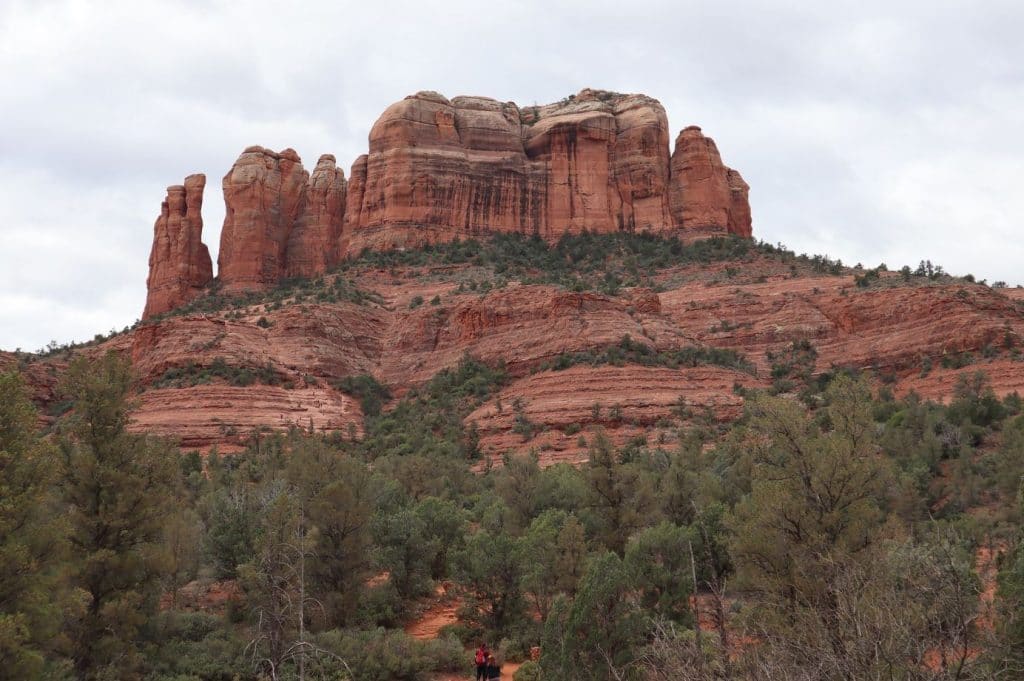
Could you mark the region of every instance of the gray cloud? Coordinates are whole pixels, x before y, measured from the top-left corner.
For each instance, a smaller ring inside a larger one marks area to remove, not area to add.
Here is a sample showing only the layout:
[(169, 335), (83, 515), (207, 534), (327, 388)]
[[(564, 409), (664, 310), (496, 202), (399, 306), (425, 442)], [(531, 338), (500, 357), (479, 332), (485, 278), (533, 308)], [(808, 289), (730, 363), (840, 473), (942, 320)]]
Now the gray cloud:
[(294, 147), (308, 162), (329, 151), (346, 167), (365, 149), (369, 127), (386, 105), (418, 89), (486, 95), (526, 105), (553, 101), (587, 86), (651, 94), (665, 104), (674, 130), (696, 122), (717, 140), (727, 163), (741, 170), (751, 186), (756, 236), (803, 251), (891, 267), (929, 258), (951, 271), (1017, 283), (1024, 249), (1016, 235), (1024, 199), (1018, 188), (1024, 179), (1024, 50), (1018, 38), (1024, 7), (1010, 1), (795, 2), (504, 2), (305, 2), (10, 0), (0, 5), (0, 200), (0, 347), (35, 349), (51, 339), (80, 339), (131, 323), (141, 312), (151, 231), (165, 187), (195, 171), (209, 174), (205, 237), (215, 256), (224, 209), (216, 184), (244, 146)]

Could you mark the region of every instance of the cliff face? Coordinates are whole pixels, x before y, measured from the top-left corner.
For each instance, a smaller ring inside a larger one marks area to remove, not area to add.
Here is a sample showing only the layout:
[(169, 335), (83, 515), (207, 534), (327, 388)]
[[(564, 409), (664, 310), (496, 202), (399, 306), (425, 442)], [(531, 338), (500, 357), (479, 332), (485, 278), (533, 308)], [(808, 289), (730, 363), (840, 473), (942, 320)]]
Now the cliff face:
[[(434, 92), (420, 92), (388, 107), (371, 129), (368, 153), (355, 160), (348, 183), (332, 155), (323, 155), (310, 175), (293, 149), (275, 152), (256, 145), (245, 150), (222, 181), (226, 211), (218, 262), (218, 277), (226, 293), (269, 288), (285, 277), (312, 277), (326, 272), (342, 258), (367, 248), (395, 248), (498, 232), (537, 234), (553, 242), (565, 234), (592, 231), (702, 232), (752, 234), (747, 186), (738, 173), (724, 165), (714, 143), (693, 126), (682, 131), (670, 158), (668, 122), (662, 105), (651, 97), (585, 90), (558, 103), (525, 108), (483, 97), (446, 98)], [(190, 300), (213, 277), (200, 252), (202, 186), (196, 195), (168, 191), (169, 212), (155, 234), (145, 318), (169, 310)]]
[(277, 153), (257, 145), (246, 149), (223, 179), (223, 190), (226, 209), (218, 260), (218, 274), (225, 291), (256, 290), (276, 284), (286, 273), (287, 249), (292, 235), (306, 211), (306, 186), (309, 176), (296, 152), (290, 149)]
[[(175, 435), (188, 447), (237, 448), (255, 428), (313, 427), (327, 432), (361, 426), (357, 400), (336, 388), (338, 378), (370, 372), (399, 396), (470, 355), (492, 365), (502, 363), (512, 378), (502, 391), (466, 418), (478, 426), (482, 450), (496, 461), (505, 452), (538, 450), (543, 464), (586, 458), (577, 433), (601, 425), (618, 444), (642, 435), (652, 442), (675, 438), (680, 399), (692, 413), (729, 421), (742, 413), (743, 398), (735, 387), (766, 388), (772, 382), (773, 364), (798, 341), (814, 346), (813, 370), (816, 374), (841, 366), (890, 374), (899, 395), (913, 389), (926, 398), (948, 399), (959, 376), (985, 370), (999, 396), (1024, 389), (1024, 364), (1006, 351), (983, 360), (993, 348), (1019, 347), (1024, 331), (1024, 305), (1008, 297), (1016, 290), (995, 290), (976, 284), (895, 284), (893, 274), (881, 288), (858, 288), (851, 273), (833, 277), (802, 264), (794, 276), (791, 262), (780, 258), (749, 257), (731, 262), (685, 264), (659, 273), (659, 290), (632, 287), (612, 296), (592, 291), (577, 292), (550, 285), (513, 283), (484, 293), (465, 289), (460, 283), (482, 276), (476, 264), (381, 269), (360, 264), (344, 274), (378, 296), (373, 303), (293, 301), (269, 312), (263, 303), (212, 314), (177, 316), (135, 330), (117, 342), (131, 349), (134, 367), (145, 389), (132, 428)], [(753, 374), (721, 366), (576, 365), (564, 370), (543, 370), (563, 353), (597, 352), (627, 336), (659, 352), (692, 345), (738, 351), (757, 369)], [(290, 388), (258, 384), (239, 388), (222, 381), (177, 387), (160, 384), (169, 371), (189, 366), (209, 367), (220, 358), (231, 367), (270, 367)], [(538, 433), (526, 443), (515, 430), (513, 404), (518, 400)], [(978, 361), (960, 368), (942, 367), (943, 359), (970, 352)], [(437, 304), (411, 304), (436, 298)], [(932, 371), (922, 372), (925, 357)]]
[[(446, 240), (487, 232), (534, 232), (552, 241), (567, 233), (631, 230), (661, 232), (692, 229), (750, 234), (749, 216), (730, 220), (732, 193), (712, 195), (698, 187), (694, 196), (698, 202), (721, 201), (712, 215), (707, 209), (692, 211), (701, 220), (676, 219), (669, 209), (671, 194), (682, 206), (688, 202), (687, 177), (674, 178), (670, 167), (668, 122), (662, 105), (650, 97), (588, 90), (556, 104), (520, 109), (517, 105), (479, 97), (458, 97), (450, 101), (434, 92), (417, 93), (389, 107), (370, 132), (370, 153), (356, 162), (345, 222), (349, 252), (365, 247), (388, 247)], [(705, 168), (719, 185), (729, 186), (729, 172), (715, 152), (717, 165)]]
[(188, 302), (199, 294), (213, 280), (212, 263), (207, 246), (201, 242), (202, 226), (201, 208), (206, 178), (201, 173), (186, 178), (184, 184), (169, 187), (161, 208), (161, 213), (154, 226), (154, 237), (149, 262), (150, 271), (147, 281), (148, 295), (143, 317), (147, 318), (173, 309)]
[(286, 248), (286, 276), (291, 277), (310, 277), (325, 272), (337, 262), (342, 231), (347, 185), (343, 171), (336, 166), (336, 158), (332, 155), (321, 156), (306, 185), (305, 209), (291, 231)]
[(691, 229), (725, 229), (729, 232), (747, 237), (751, 236), (751, 216), (748, 198), (749, 188), (738, 172), (725, 166), (713, 140), (704, 136), (700, 128), (696, 126), (689, 126), (679, 134), (671, 160), (670, 208), (673, 223)]

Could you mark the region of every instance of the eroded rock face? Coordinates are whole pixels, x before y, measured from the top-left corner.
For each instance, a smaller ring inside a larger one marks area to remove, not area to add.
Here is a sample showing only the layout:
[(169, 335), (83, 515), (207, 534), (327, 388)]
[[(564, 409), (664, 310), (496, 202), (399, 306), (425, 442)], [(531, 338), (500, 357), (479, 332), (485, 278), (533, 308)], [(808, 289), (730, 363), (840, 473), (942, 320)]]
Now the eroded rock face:
[(143, 319), (166, 312), (186, 303), (200, 294), (213, 278), (212, 263), (207, 246), (202, 243), (202, 223), (201, 209), (206, 178), (202, 173), (186, 177), (183, 185), (169, 186), (161, 208), (161, 213), (154, 226), (154, 237), (149, 262), (150, 271), (147, 281), (147, 299)]
[(305, 210), (308, 175), (297, 153), (290, 149), (277, 153), (259, 146), (252, 146), (245, 150), (222, 181), (226, 209), (218, 261), (218, 275), (226, 292), (261, 289), (275, 284), (286, 275), (286, 254), (290, 238)]
[[(541, 463), (585, 460), (591, 429), (601, 426), (618, 445), (640, 436), (671, 447), (679, 427), (675, 414), (680, 398), (691, 411), (728, 421), (740, 414), (744, 396), (734, 386), (767, 387), (773, 380), (773, 366), (797, 342), (809, 342), (816, 351), (812, 369), (815, 375), (842, 367), (890, 377), (897, 395), (913, 390), (930, 399), (950, 399), (959, 376), (986, 371), (998, 396), (1024, 391), (1024, 363), (1013, 359), (1024, 338), (1024, 290), (993, 289), (977, 284), (900, 283), (899, 275), (884, 272), (878, 287), (857, 287), (852, 270), (836, 277), (803, 265), (794, 278), (791, 260), (754, 254), (738, 262), (688, 262), (660, 273), (660, 289), (624, 288), (617, 296), (571, 291), (552, 285), (514, 283), (486, 292), (464, 290), (460, 283), (479, 274), (476, 264), (397, 268), (360, 264), (345, 273), (380, 302), (303, 301), (268, 310), (263, 304), (217, 312), (169, 317), (72, 353), (98, 357), (108, 351), (131, 354), (141, 396), (131, 429), (180, 437), (184, 446), (235, 448), (256, 428), (286, 429), (293, 426), (329, 432), (359, 428), (358, 399), (342, 390), (338, 379), (370, 373), (399, 397), (470, 355), (490, 365), (504, 364), (509, 379), (498, 394), (477, 406), (464, 423), (477, 426), (485, 459), (498, 463), (503, 453), (539, 451)], [(626, 336), (659, 352), (692, 346), (737, 350), (756, 368), (753, 373), (717, 366), (602, 365), (585, 362), (557, 371), (562, 353), (598, 353)], [(64, 354), (35, 358), (0, 353), (0, 371), (21, 368), (47, 424), (59, 410), (58, 382), (70, 358)], [(165, 380), (185, 368), (208, 368), (218, 361), (232, 368), (272, 369), (280, 384), (237, 386), (222, 377), (198, 384)], [(513, 403), (518, 400), (538, 432), (527, 442), (515, 429)], [(943, 358), (969, 352), (976, 362), (960, 368), (943, 368)], [(436, 299), (436, 304), (412, 306), (410, 301)]]
[[(390, 106), (375, 123), (369, 137), (369, 153), (356, 159), (347, 182), (333, 155), (323, 155), (310, 175), (293, 149), (275, 152), (260, 146), (246, 148), (222, 181), (226, 209), (217, 274), (226, 293), (270, 288), (286, 277), (313, 277), (329, 271), (339, 260), (367, 248), (385, 249), (441, 242), (499, 232), (533, 233), (551, 241), (581, 231), (728, 232), (749, 237), (752, 230), (747, 186), (739, 174), (723, 164), (714, 142), (693, 126), (682, 131), (670, 159), (667, 117), (661, 103), (649, 97), (588, 89), (554, 104), (526, 107), (483, 97), (448, 98), (433, 92), (420, 92)], [(175, 187), (168, 194), (169, 209), (158, 226), (151, 262), (149, 316), (185, 303), (212, 279), (208, 255), (199, 240), (201, 188)]]
[(752, 236), (751, 217), (748, 199), (749, 188), (738, 172), (725, 166), (714, 141), (704, 135), (698, 126), (689, 126), (679, 134), (671, 160), (671, 177), (670, 206), (673, 223), (684, 230), (701, 230), (724, 231), (746, 237)]
[(370, 153), (354, 164), (345, 227), (348, 248), (405, 246), (493, 232), (537, 233), (553, 241), (566, 233), (638, 230), (662, 232), (675, 228), (669, 209), (668, 190), (670, 179), (667, 119), (662, 105), (650, 97), (588, 90), (556, 104), (520, 109), (516, 104), (480, 97), (460, 97), (450, 100), (434, 92), (419, 92), (389, 107), (370, 131)]
[(456, 98), (453, 103), (435, 93), (418, 93), (389, 107), (371, 129), (369, 154), (354, 163), (345, 224), (348, 251), (357, 252), (365, 247), (385, 248), (449, 240), (489, 231), (533, 231), (541, 218), (544, 202), (544, 187), (535, 168), (523, 152), (518, 107), (484, 98)]
[[(503, 363), (510, 378), (500, 395), (479, 406), (465, 421), (478, 425), (483, 452), (497, 461), (504, 452), (539, 450), (542, 462), (583, 460), (587, 447), (578, 445), (577, 427), (603, 426), (617, 444), (642, 434), (654, 441), (663, 432), (673, 437), (674, 427), (661, 429), (681, 396), (696, 414), (708, 409), (723, 421), (737, 417), (744, 402), (733, 386), (767, 387), (772, 379), (772, 354), (784, 354), (794, 341), (809, 341), (816, 350), (815, 374), (837, 366), (898, 376), (894, 389), (901, 394), (912, 388), (936, 400), (951, 396), (958, 374), (987, 370), (999, 396), (1024, 389), (1024, 364), (1006, 357), (952, 371), (940, 367), (943, 356), (997, 347), (1024, 337), (1024, 312), (1002, 293), (982, 286), (890, 286), (863, 291), (849, 275), (807, 274), (793, 279), (786, 261), (752, 260), (734, 277), (717, 276), (707, 263), (693, 263), (675, 270), (667, 280), (683, 280), (663, 291), (631, 288), (616, 296), (564, 290), (554, 286), (513, 284), (484, 294), (458, 290), (459, 275), (447, 268), (428, 272), (362, 268), (355, 272), (361, 285), (380, 294), (384, 305), (359, 305), (348, 302), (300, 304), (269, 311), (257, 304), (239, 318), (232, 314), (177, 316), (131, 332), (133, 364), (141, 385), (148, 385), (134, 428), (178, 435), (191, 446), (230, 445), (258, 424), (283, 429), (289, 424), (346, 430), (352, 402), (333, 387), (340, 377), (371, 373), (399, 396), (470, 355), (492, 365)], [(659, 351), (695, 345), (736, 350), (756, 366), (756, 375), (715, 366), (577, 365), (559, 372), (543, 368), (562, 354), (594, 351), (616, 344), (625, 336)], [(211, 365), (218, 357), (232, 367), (270, 367), (298, 393), (271, 386), (171, 388), (156, 385), (169, 369)], [(519, 398), (530, 420), (544, 430), (527, 443), (514, 430), (512, 403)], [(410, 307), (409, 300), (436, 296), (440, 304)], [(234, 425), (235, 435), (217, 432), (219, 419)], [(925, 378), (920, 369), (923, 356), (936, 366)], [(189, 399), (202, 408), (185, 409)]]
[(286, 251), (286, 274), (290, 277), (312, 277), (324, 272), (337, 263), (344, 217), (347, 185), (343, 171), (337, 167), (335, 156), (326, 153), (320, 157), (316, 167), (310, 175), (306, 188), (305, 208), (293, 227), (289, 236)]

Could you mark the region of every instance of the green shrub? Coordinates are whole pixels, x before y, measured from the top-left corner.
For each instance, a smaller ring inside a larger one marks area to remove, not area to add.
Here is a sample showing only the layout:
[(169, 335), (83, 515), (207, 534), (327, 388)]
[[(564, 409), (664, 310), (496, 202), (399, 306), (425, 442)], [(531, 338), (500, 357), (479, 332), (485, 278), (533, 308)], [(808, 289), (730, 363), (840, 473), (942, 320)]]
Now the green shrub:
[(224, 357), (217, 356), (206, 368), (190, 361), (183, 366), (170, 368), (151, 385), (156, 388), (172, 387), (177, 388), (206, 384), (216, 379), (220, 379), (235, 387), (243, 387), (258, 383), (274, 386), (293, 387), (291, 383), (285, 380), (269, 362), (260, 367), (246, 367), (229, 365)]
[(365, 437), (361, 445), (367, 456), (374, 458), (391, 455), (411, 455), (453, 457), (472, 459), (479, 456), (471, 431), (462, 421), (472, 410), (495, 392), (508, 378), (503, 366), (491, 367), (467, 355), (457, 366), (440, 372), (424, 386), (410, 392), (389, 412), (367, 420)]
[[(733, 350), (710, 347), (688, 346), (671, 350), (657, 350), (646, 344), (632, 340), (629, 335), (625, 335), (617, 344), (601, 348), (572, 353), (562, 353), (537, 367), (537, 371), (553, 370), (558, 371), (582, 364), (593, 366), (607, 365), (622, 366), (629, 364), (675, 368), (709, 365), (730, 368), (752, 374), (755, 370), (753, 365), (741, 354)], [(596, 421), (599, 416), (599, 412), (593, 416)]]
[(369, 374), (357, 374), (359, 375), (348, 376), (330, 381), (332, 387), (359, 398), (364, 416), (371, 417), (379, 415), (384, 403), (392, 398), (388, 388), (382, 384), (373, 376)]
[[(461, 642), (454, 638), (421, 641), (413, 638), (401, 630), (378, 629), (373, 631), (333, 630), (315, 636), (316, 644), (344, 661), (350, 670), (353, 678), (365, 681), (419, 680), (431, 673), (458, 672), (469, 674), (471, 661)], [(340, 664), (324, 658), (323, 666), (340, 673), (345, 668)]]
[(513, 676), (514, 681), (541, 681), (542, 675), (540, 665), (531, 660), (523, 663)]

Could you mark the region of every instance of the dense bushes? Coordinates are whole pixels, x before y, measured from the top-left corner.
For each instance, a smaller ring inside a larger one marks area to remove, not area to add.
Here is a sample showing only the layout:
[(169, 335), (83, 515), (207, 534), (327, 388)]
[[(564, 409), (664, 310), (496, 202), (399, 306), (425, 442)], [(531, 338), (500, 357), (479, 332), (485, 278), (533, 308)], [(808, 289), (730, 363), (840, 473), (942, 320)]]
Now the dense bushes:
[(371, 681), (417, 681), (424, 678), (430, 672), (461, 672), (468, 676), (470, 660), (461, 643), (457, 639), (446, 638), (429, 641), (415, 640), (400, 630), (377, 629), (373, 630), (336, 630), (318, 635), (315, 640), (318, 646), (332, 655), (321, 655), (317, 661), (323, 671), (349, 675), (340, 677)]
[[(391, 410), (384, 414), (369, 412), (362, 448), (368, 458), (375, 458), (385, 454), (453, 457), (465, 460), (477, 458), (479, 454), (474, 434), (464, 426), (463, 419), (476, 406), (504, 384), (507, 372), (501, 367), (491, 367), (467, 355), (456, 367), (440, 372), (424, 386), (410, 393)], [(369, 391), (379, 396), (384, 395), (379, 388), (372, 388), (369, 379), (358, 379), (366, 385), (356, 386), (361, 396)]]
[[(203, 295), (167, 313), (149, 318), (145, 323), (152, 323), (170, 316), (200, 313), (214, 313), (229, 310), (238, 311), (258, 305), (263, 305), (265, 311), (279, 309), (287, 302), (292, 304), (306, 302), (332, 303), (347, 302), (359, 305), (382, 304), (383, 300), (378, 294), (361, 289), (351, 280), (339, 275), (331, 278), (319, 277), (312, 279), (284, 279), (268, 291), (250, 291), (228, 295), (221, 292), (219, 281), (215, 279)], [(269, 322), (262, 317), (261, 328), (269, 328)]]
[(379, 416), (383, 404), (391, 398), (390, 390), (369, 374), (360, 374), (351, 376), (347, 376), (339, 380), (331, 381), (331, 385), (335, 388), (358, 398), (365, 417), (374, 417)]
[[(917, 678), (927, 651), (946, 651), (948, 666), (931, 670), (937, 679), (990, 677), (1020, 663), (1022, 593), (1020, 490), (1024, 444), (1020, 398), (998, 399), (981, 376), (964, 378), (948, 406), (873, 390), (866, 380), (841, 372), (828, 380), (808, 374), (813, 347), (797, 344), (776, 355), (777, 379), (802, 380), (807, 401), (748, 391), (745, 416), (722, 430), (690, 424), (672, 445), (648, 444), (642, 439), (617, 448), (601, 431), (589, 433), (589, 461), (578, 467), (561, 464), (542, 469), (533, 455), (511, 456), (474, 474), (474, 436), (464, 417), (503, 385), (506, 372), (469, 357), (383, 411), (387, 390), (367, 376), (346, 378), (344, 387), (364, 402), (366, 438), (259, 433), (236, 455), (183, 456), (179, 467), (164, 443), (124, 432), (128, 370), (114, 360), (76, 366), (68, 387), (74, 408), (57, 423), (57, 451), (35, 433), (35, 416), (17, 380), (0, 376), (0, 490), (17, 504), (0, 504), (0, 596), (11, 583), (24, 599), (0, 599), (0, 647), (15, 675), (83, 678), (255, 680), (272, 668), (283, 678), (294, 678), (298, 666), (339, 679), (421, 679), (434, 672), (468, 674), (469, 646), (484, 637), (508, 661), (521, 661), (539, 644), (541, 661), (524, 664), (516, 678), (601, 679), (643, 678), (755, 679), (784, 673), (808, 679)], [(972, 570), (978, 546), (1006, 546), (998, 590), (999, 625), (988, 632), (976, 625), (981, 584)], [(438, 641), (416, 641), (401, 629), (439, 599), (460, 607), (462, 621)], [(236, 579), (229, 601), (205, 612), (186, 612), (174, 595), (182, 582)], [(662, 362), (656, 354), (627, 339), (603, 355), (606, 361)], [(90, 592), (110, 605), (87, 618), (80, 599)], [(705, 628), (695, 636), (696, 608)], [(25, 555), (41, 569), (25, 570)]]
[(670, 350), (658, 350), (648, 345), (634, 340), (627, 334), (616, 344), (604, 348), (572, 353), (563, 352), (553, 359), (541, 364), (537, 370), (562, 370), (581, 364), (592, 366), (606, 365), (621, 366), (628, 364), (636, 364), (644, 366), (659, 366), (673, 368), (709, 365), (735, 369), (752, 374), (756, 371), (752, 364), (740, 353), (733, 350), (712, 347), (691, 346)]
[(242, 367), (229, 365), (223, 357), (217, 357), (206, 367), (191, 362), (179, 367), (173, 367), (165, 371), (163, 375), (151, 385), (155, 388), (164, 388), (168, 387), (179, 388), (210, 383), (215, 379), (222, 379), (232, 386), (243, 387), (257, 383), (274, 386), (293, 387), (293, 382), (282, 377), (270, 363), (255, 367)]
[(626, 232), (599, 234), (586, 233), (564, 236), (552, 245), (536, 236), (526, 236), (518, 233), (496, 234), (485, 240), (456, 241), (400, 251), (367, 251), (343, 265), (343, 269), (365, 265), (387, 268), (438, 265), (471, 265), (490, 270), (497, 280), (517, 279), (525, 283), (555, 284), (575, 291), (596, 290), (614, 296), (623, 286), (654, 285), (653, 276), (658, 269), (698, 262), (712, 262), (743, 259), (762, 247), (749, 240), (731, 237), (717, 237), (685, 244), (677, 239)]

